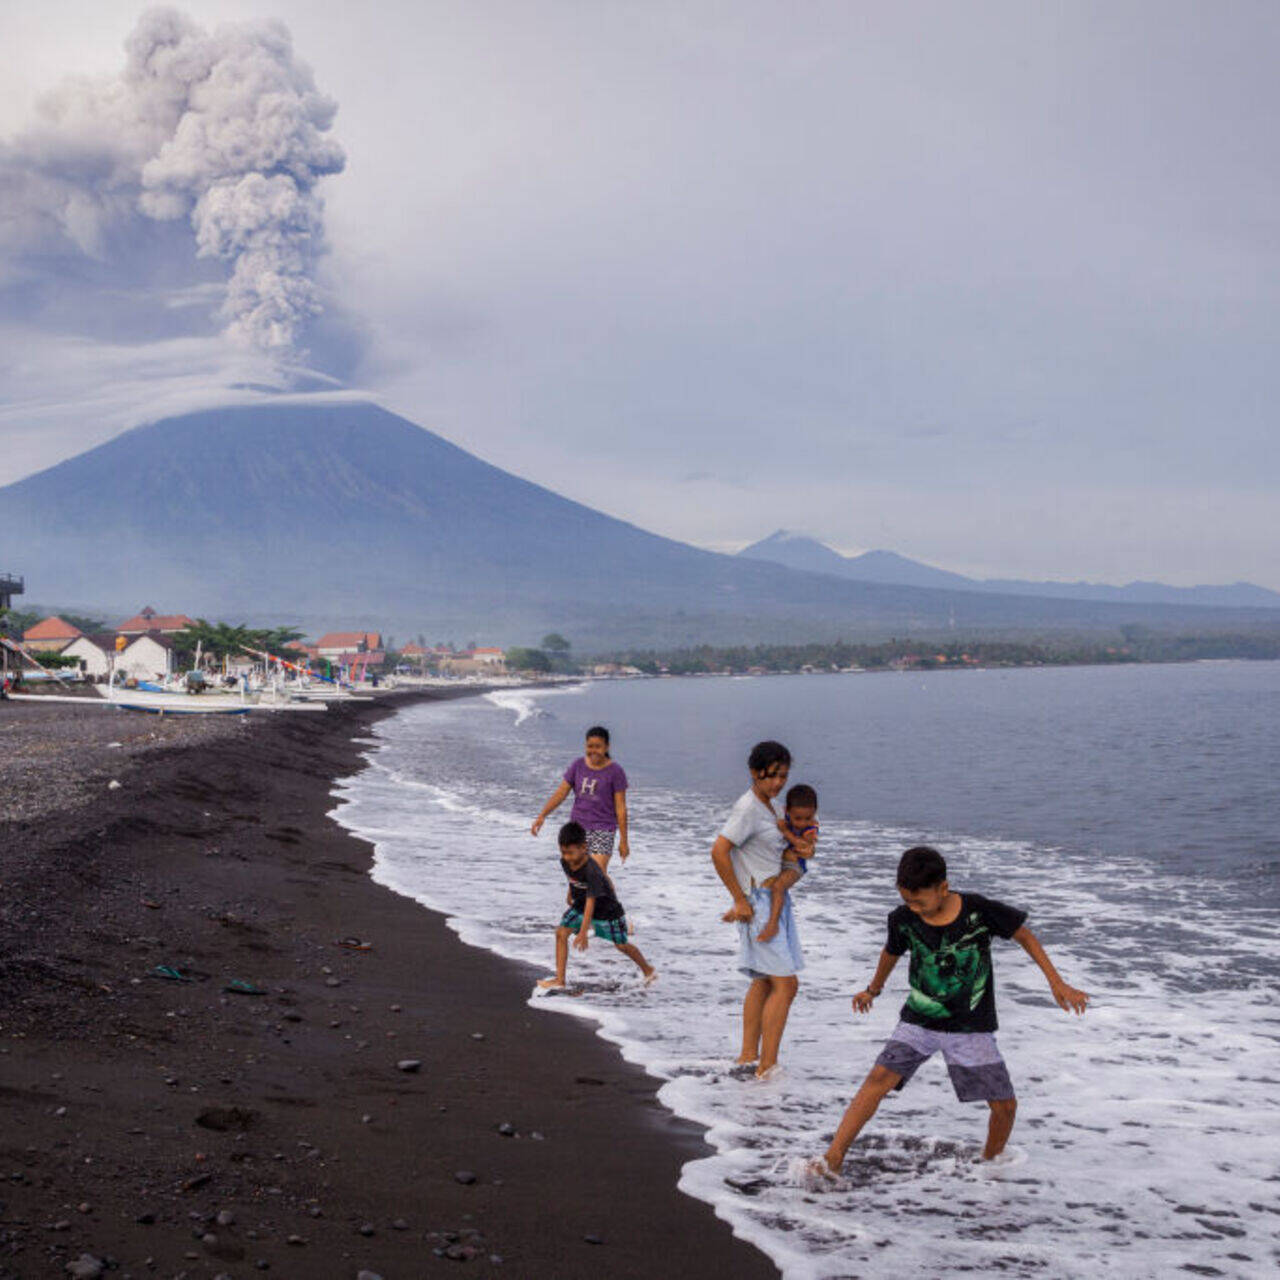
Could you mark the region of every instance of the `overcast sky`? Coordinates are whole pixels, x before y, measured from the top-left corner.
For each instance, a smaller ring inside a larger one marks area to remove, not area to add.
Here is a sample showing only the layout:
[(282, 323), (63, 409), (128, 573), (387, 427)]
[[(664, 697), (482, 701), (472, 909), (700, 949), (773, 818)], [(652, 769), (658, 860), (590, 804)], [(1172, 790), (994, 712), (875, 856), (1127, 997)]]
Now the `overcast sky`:
[[(294, 226), (322, 216), (327, 254), (298, 268), (288, 298), (326, 313), (300, 330), (314, 366), (496, 464), (657, 533), (731, 550), (785, 525), (852, 552), (880, 546), (977, 576), (1218, 582), (1244, 578), (1280, 590), (1276, 532), (1280, 505), (1280, 171), (1276, 151), (1280, 10), (1274, 3), (802, 3), (571, 0), (192, 0), (176, 7), (203, 28), (277, 18), (337, 111), (331, 125), (300, 71)], [(113, 140), (114, 110), (69, 111), (67, 76), (118, 77), (144, 6), (107, 0), (0, 1), (0, 484), (51, 464), (137, 421), (205, 400), (227, 382), (270, 381), (267, 358), (232, 342), (238, 324), (292, 337), (291, 318), (220, 309), (236, 257), (197, 258), (197, 237), (238, 235), (208, 213), (180, 156), (146, 160)], [(127, 153), (146, 190), (104, 234), (72, 221), (76, 244), (54, 243), (12, 205), (58, 199)], [(57, 128), (39, 98), (64, 103)]]

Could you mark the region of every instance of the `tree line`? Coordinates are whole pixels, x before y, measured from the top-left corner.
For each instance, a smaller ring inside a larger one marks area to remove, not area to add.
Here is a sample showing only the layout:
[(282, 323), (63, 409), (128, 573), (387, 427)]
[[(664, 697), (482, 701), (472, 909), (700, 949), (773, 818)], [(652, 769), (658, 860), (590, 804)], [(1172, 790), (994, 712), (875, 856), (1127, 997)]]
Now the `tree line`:
[[(645, 674), (687, 675), (729, 673), (910, 669), (960, 669), (978, 667), (1053, 666), (1164, 662), (1227, 658), (1280, 659), (1280, 625), (1274, 632), (1240, 633), (1167, 634), (1140, 627), (1125, 627), (1119, 635), (1102, 638), (1045, 635), (1030, 639), (925, 639), (917, 637), (876, 642), (847, 641), (727, 646), (702, 645), (670, 649), (628, 649), (598, 654), (590, 661), (634, 667)], [(581, 671), (583, 664), (569, 661), (567, 651), (559, 655), (555, 666), (546, 650), (508, 649), (508, 667), (537, 674), (556, 670)]]

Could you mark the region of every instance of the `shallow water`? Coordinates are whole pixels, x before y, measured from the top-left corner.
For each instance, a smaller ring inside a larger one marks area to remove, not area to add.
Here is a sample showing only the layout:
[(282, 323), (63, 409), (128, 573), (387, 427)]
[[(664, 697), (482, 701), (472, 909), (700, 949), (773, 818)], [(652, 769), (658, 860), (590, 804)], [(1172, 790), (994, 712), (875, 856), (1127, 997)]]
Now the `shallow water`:
[[(340, 821), (376, 843), (376, 878), (444, 913), (467, 942), (548, 966), (564, 889), (553, 845), (558, 813), (535, 841), (527, 828), (592, 722), (608, 723), (631, 783), (633, 859), (611, 869), (641, 947), (662, 973), (656, 989), (641, 990), (633, 965), (599, 941), (569, 964), (578, 996), (530, 997), (539, 1008), (593, 1018), (626, 1056), (663, 1080), (662, 1102), (707, 1127), (716, 1154), (685, 1166), (681, 1182), (797, 1278), (1000, 1271), (1016, 1276), (1269, 1275), (1280, 1258), (1280, 944), (1276, 936), (1275, 766), (1280, 760), (1280, 663), (615, 683), (413, 707), (378, 725), (369, 769), (341, 787)], [(986, 1108), (956, 1103), (941, 1063), (931, 1061), (904, 1093), (888, 1100), (852, 1152), (839, 1185), (815, 1190), (796, 1175), (797, 1158), (820, 1150), (895, 1020), (905, 984), (905, 961), (870, 1016), (854, 1017), (848, 996), (868, 981), (881, 945), (899, 851), (926, 838), (944, 850), (955, 883), (1024, 907), (1063, 975), (1095, 1000), (1083, 1020), (1057, 1010), (1037, 969), (1016, 945), (995, 944), (1001, 1045), (1021, 1095), (1008, 1162), (978, 1165)], [(706, 857), (720, 818), (747, 783), (742, 756), (758, 737), (782, 737), (796, 756), (791, 778), (819, 787), (823, 828), (819, 857), (795, 897), (808, 963), (784, 1042), (784, 1077), (762, 1085), (731, 1070), (741, 996), (732, 929), (717, 922), (728, 900)]]

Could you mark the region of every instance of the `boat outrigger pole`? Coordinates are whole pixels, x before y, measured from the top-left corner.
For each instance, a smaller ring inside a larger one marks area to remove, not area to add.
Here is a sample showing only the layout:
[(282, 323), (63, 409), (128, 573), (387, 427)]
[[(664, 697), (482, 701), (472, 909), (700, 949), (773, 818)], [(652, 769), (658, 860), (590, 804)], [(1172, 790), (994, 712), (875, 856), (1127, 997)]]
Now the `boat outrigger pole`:
[(267, 652), (242, 645), (241, 650), (249, 654), (275, 662), (299, 674), (337, 684), (338, 682), (309, 668), (300, 665)]
[(46, 668), (36, 659), (32, 653), (19, 643), (11, 640), (6, 637), (0, 636), (0, 641), (6, 649), (11, 650), (32, 663), (35, 667), (49, 676), (67, 684), (66, 678), (54, 669)]

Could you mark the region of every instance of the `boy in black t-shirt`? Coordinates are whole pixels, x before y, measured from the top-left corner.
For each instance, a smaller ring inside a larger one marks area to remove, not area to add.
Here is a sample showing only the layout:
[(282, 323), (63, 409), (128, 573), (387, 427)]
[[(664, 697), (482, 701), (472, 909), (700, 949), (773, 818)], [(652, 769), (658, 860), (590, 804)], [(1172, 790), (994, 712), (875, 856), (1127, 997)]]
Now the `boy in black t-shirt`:
[(832, 1178), (839, 1172), (849, 1147), (890, 1090), (902, 1088), (924, 1061), (941, 1050), (959, 1101), (986, 1100), (991, 1110), (983, 1159), (991, 1160), (1003, 1151), (1014, 1123), (1016, 1104), (1014, 1090), (994, 1037), (997, 1024), (990, 942), (992, 936), (1015, 940), (1040, 967), (1060, 1008), (1082, 1015), (1089, 996), (1063, 982), (1035, 935), (1025, 925), (1026, 913), (980, 895), (950, 890), (945, 861), (936, 850), (921, 846), (906, 850), (899, 863), (897, 885), (904, 904), (889, 914), (887, 939), (871, 984), (851, 1001), (856, 1012), (868, 1012), (901, 955), (910, 952), (909, 993), (898, 1024), (848, 1108), (825, 1155), (808, 1162), (809, 1173)]
[(586, 830), (578, 823), (571, 820), (560, 829), (558, 840), (561, 856), (561, 867), (569, 881), (566, 911), (556, 931), (556, 972), (554, 977), (540, 980), (537, 985), (544, 990), (563, 990), (566, 986), (566, 974), (570, 934), (576, 934), (573, 945), (577, 950), (586, 951), (592, 933), (611, 942), (641, 969), (646, 987), (659, 976), (636, 946), (629, 943), (625, 913), (615, 894), (611, 879), (588, 855)]

